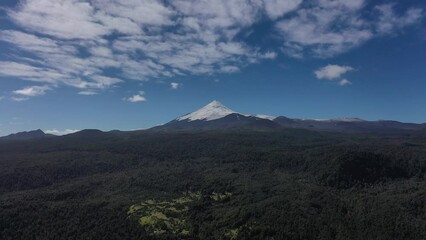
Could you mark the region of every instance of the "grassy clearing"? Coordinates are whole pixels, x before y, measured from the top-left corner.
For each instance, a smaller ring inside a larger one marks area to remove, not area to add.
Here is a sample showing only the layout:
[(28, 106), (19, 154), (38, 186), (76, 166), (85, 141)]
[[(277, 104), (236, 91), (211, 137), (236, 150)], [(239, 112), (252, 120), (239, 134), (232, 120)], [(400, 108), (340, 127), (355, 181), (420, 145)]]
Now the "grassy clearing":
[(191, 227), (187, 220), (187, 213), (190, 209), (188, 205), (195, 201), (200, 200), (202, 196), (200, 192), (185, 192), (182, 197), (176, 198), (169, 201), (157, 201), (153, 199), (147, 200), (144, 202), (130, 206), (128, 213), (131, 216), (137, 216), (139, 219), (139, 224), (145, 228), (151, 235), (162, 235), (167, 233), (179, 236), (185, 236), (190, 235), (190, 231)]
[[(164, 234), (170, 234), (183, 237), (191, 235), (191, 231), (192, 227), (188, 220), (188, 213), (190, 210), (193, 203), (201, 200), (202, 198), (209, 199), (214, 202), (224, 201), (225, 199), (229, 199), (232, 194), (228, 192), (222, 193), (213, 192), (211, 195), (204, 196), (199, 192), (184, 192), (182, 196), (168, 201), (159, 201), (152, 199), (147, 200), (139, 204), (131, 205), (128, 211), (129, 216), (137, 217), (140, 225), (151, 235), (160, 236)], [(233, 229), (225, 234), (227, 238), (234, 239), (238, 236), (238, 229)]]
[(236, 229), (232, 229), (228, 230), (225, 234), (225, 236), (231, 240), (236, 240), (238, 236), (239, 232), (239, 230), (237, 227)]

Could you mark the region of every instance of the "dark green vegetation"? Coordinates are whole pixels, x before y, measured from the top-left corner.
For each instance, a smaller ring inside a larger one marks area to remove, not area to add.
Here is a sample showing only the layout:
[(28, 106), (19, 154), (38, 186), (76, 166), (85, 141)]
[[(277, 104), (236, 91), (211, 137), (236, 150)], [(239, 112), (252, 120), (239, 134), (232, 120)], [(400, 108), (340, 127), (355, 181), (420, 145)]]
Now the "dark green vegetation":
[(277, 132), (246, 131), (162, 132), (145, 131), (124, 133), (120, 132), (103, 133), (93, 129), (64, 137), (0, 143), (0, 239), (186, 239), (426, 239), (426, 137), (405, 135), (362, 135), (316, 132), (305, 130), (290, 129)]

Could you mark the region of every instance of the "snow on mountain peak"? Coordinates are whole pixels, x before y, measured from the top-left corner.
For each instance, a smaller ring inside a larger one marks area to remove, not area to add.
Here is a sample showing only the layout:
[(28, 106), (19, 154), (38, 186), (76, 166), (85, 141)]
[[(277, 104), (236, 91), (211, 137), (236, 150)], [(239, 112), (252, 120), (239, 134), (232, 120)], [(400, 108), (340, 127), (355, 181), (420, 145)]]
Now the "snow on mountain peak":
[(339, 118), (333, 119), (334, 121), (347, 122), (365, 122), (365, 120), (358, 118), (350, 118), (346, 117), (344, 118)]
[(216, 120), (222, 118), (231, 114), (239, 114), (246, 117), (254, 117), (262, 119), (272, 120), (276, 118), (277, 117), (267, 115), (251, 114), (244, 114), (237, 112), (234, 111), (228, 108), (218, 101), (214, 100), (202, 108), (196, 111), (183, 116), (176, 119), (178, 121), (182, 121), (184, 120), (189, 121), (202, 120), (207, 121)]
[(324, 122), (365, 122), (365, 120), (358, 118), (349, 118), (345, 117), (347, 118), (341, 118), (325, 119), (301, 119), (304, 120), (310, 120)]
[(196, 111), (178, 118), (176, 120), (180, 121), (185, 120), (191, 121), (198, 120), (204, 120), (209, 121), (219, 119), (226, 116), (230, 114), (236, 113), (238, 113), (228, 108), (222, 104), (218, 101), (215, 100), (213, 101), (202, 108)]
[(258, 114), (249, 114), (251, 115), (247, 115), (245, 116), (250, 116), (254, 117), (268, 120), (272, 121), (278, 117), (268, 115)]
[(220, 102), (216, 100), (215, 100), (211, 102), (204, 107), (205, 108), (228, 108), (226, 107)]

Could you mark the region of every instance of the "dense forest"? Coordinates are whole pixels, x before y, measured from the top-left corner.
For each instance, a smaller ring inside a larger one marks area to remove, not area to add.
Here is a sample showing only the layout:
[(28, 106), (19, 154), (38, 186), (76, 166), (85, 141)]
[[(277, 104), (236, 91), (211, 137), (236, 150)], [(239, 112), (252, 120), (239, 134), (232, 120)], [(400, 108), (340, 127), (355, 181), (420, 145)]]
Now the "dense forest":
[(104, 132), (88, 130), (62, 137), (20, 141), (0, 142), (0, 239), (9, 240), (26, 239), (231, 239), (384, 239), (426, 239), (426, 136), (405, 134), (381, 135), (319, 132), (296, 129), (285, 129), (278, 131), (252, 131), (246, 130), (169, 132), (165, 131)]

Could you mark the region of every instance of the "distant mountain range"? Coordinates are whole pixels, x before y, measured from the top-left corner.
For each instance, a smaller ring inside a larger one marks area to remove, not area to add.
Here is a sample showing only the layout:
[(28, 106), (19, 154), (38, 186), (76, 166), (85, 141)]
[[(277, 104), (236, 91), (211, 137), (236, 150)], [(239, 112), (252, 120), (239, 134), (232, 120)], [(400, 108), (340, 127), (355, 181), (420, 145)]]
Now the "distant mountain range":
[(21, 132), (13, 134), (7, 135), (9, 136), (0, 137), (0, 141), (6, 141), (4, 140), (11, 141), (16, 141), (27, 140), (38, 139), (47, 138), (56, 137), (55, 135), (49, 134), (44, 133), (42, 130), (38, 129), (39, 130), (35, 130), (26, 132)]
[[(276, 117), (274, 116), (254, 114), (244, 114), (232, 110), (215, 100), (203, 107), (193, 112), (177, 118), (163, 125), (147, 129), (147, 131), (164, 131), (187, 130), (209, 130), (232, 129), (265, 130), (283, 129), (287, 128), (306, 129), (320, 131), (343, 132), (374, 133), (403, 133), (422, 132), (426, 133), (426, 124), (404, 123), (396, 121), (383, 120), (379, 121), (368, 121), (356, 118), (318, 119), (294, 119), (281, 116)], [(38, 130), (13, 134), (4, 137), (0, 137), (0, 141), (10, 141), (49, 138), (55, 137), (55, 135), (47, 134), (38, 128)], [(69, 134), (70, 137), (76, 137), (83, 138), (95, 136), (102, 136), (103, 131), (95, 130), (84, 130), (76, 133)], [(121, 131), (110, 131), (114, 134)]]
[(152, 128), (158, 130), (175, 130), (173, 129), (184, 130), (211, 129), (224, 128), (253, 128), (257, 129), (284, 128), (297, 128), (326, 131), (373, 132), (393, 132), (426, 130), (426, 124), (403, 123), (395, 121), (368, 121), (357, 118), (318, 119), (294, 119), (281, 116), (276, 117), (267, 115), (249, 114), (240, 113), (232, 110), (217, 101), (214, 101), (196, 111), (185, 115), (161, 126)]

